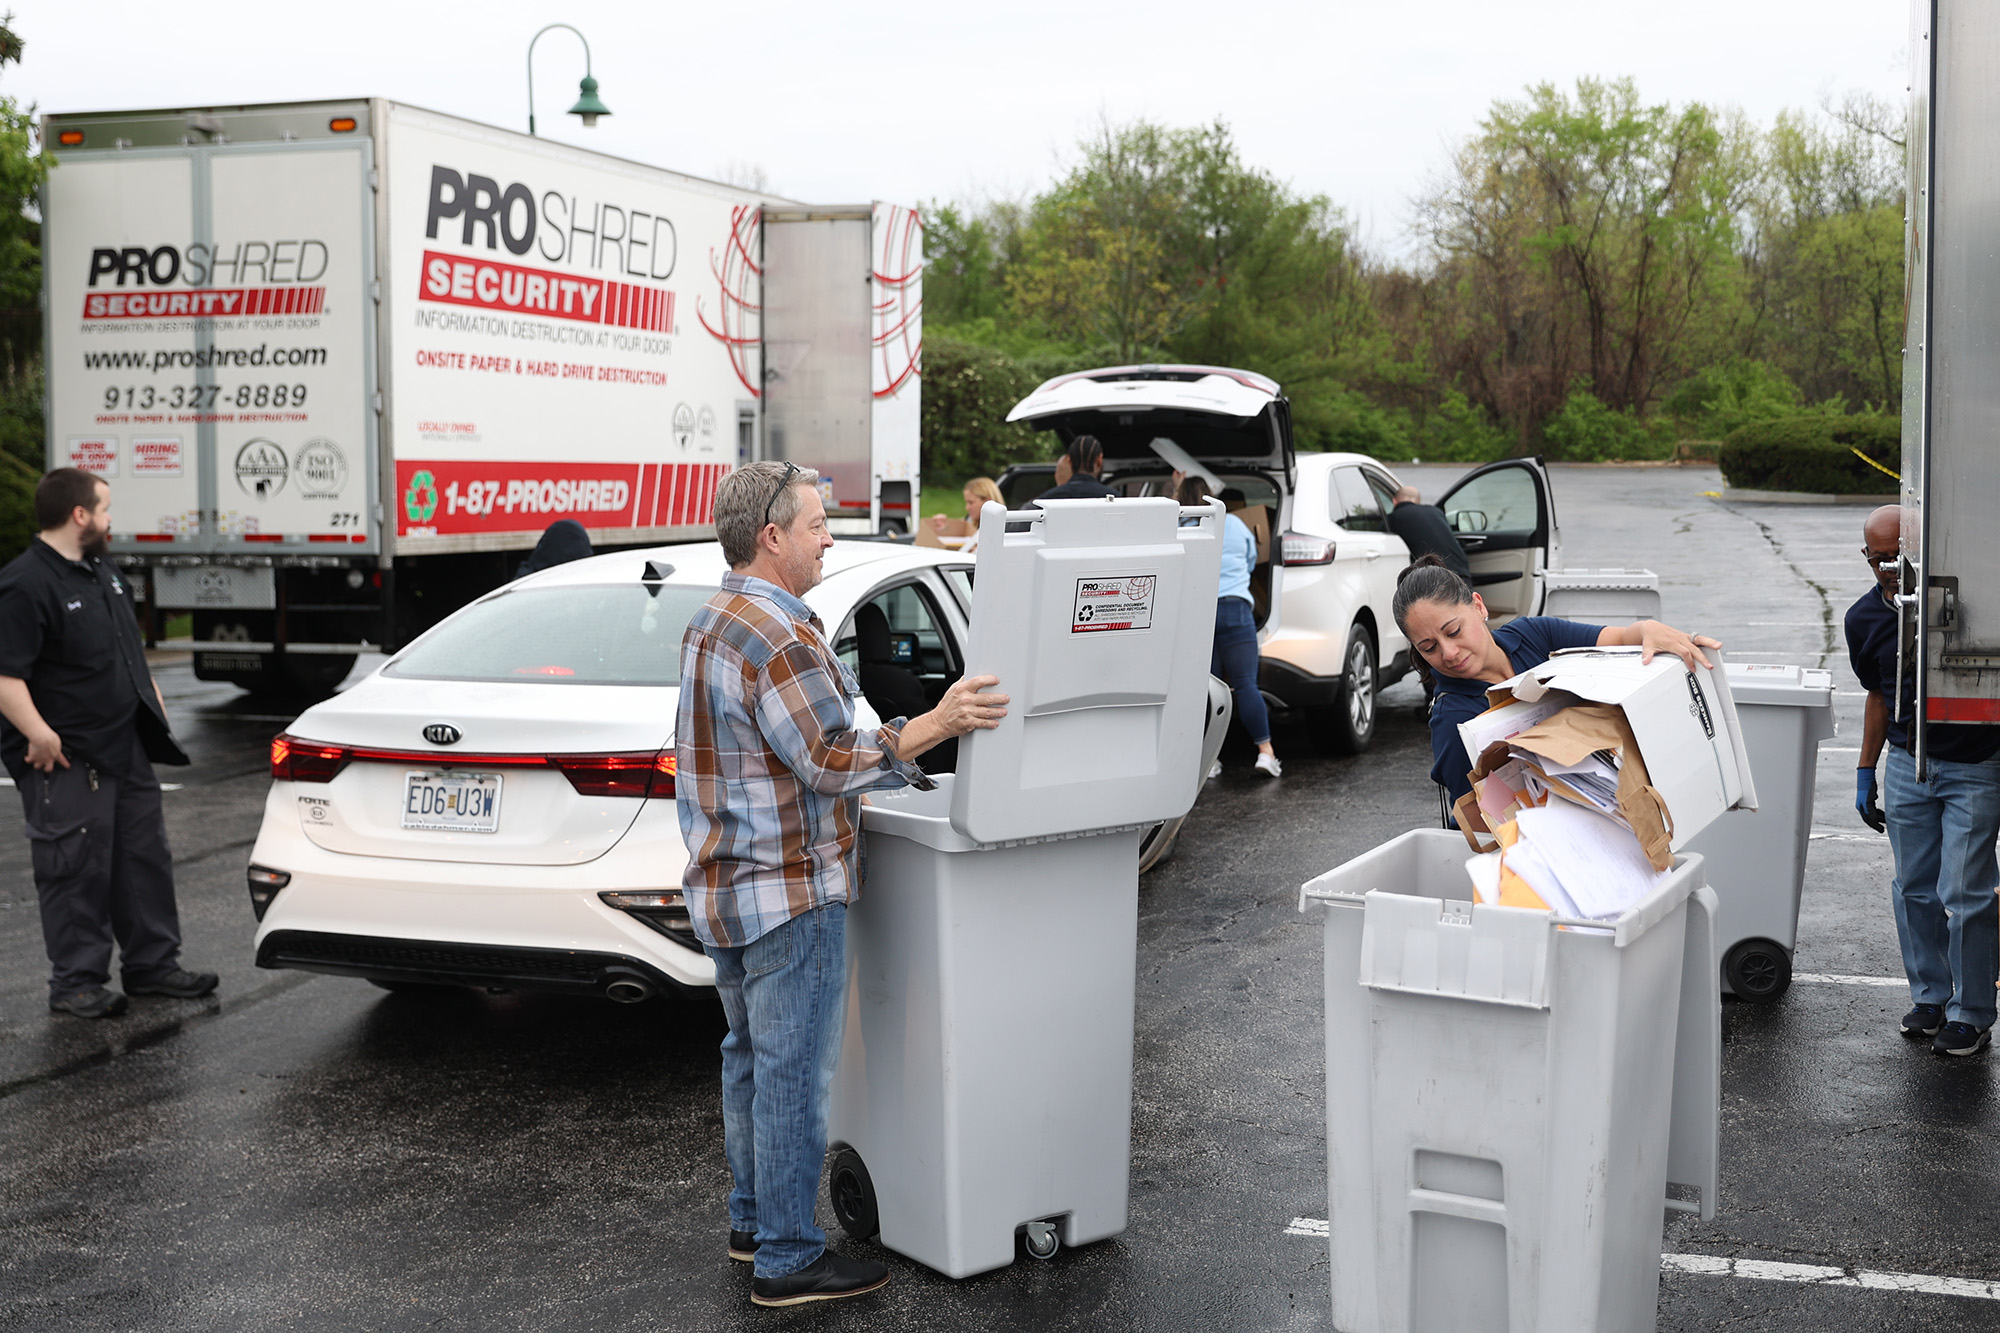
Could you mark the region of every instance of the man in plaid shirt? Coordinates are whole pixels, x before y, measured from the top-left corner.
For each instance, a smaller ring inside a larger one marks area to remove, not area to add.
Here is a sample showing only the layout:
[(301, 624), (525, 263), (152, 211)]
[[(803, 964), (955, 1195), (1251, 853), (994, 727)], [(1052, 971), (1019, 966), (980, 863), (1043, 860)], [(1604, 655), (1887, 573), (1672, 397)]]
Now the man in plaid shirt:
[(720, 590), (690, 622), (683, 641), (677, 739), (677, 807), (689, 855), (683, 886), (695, 930), (712, 960), (730, 1031), (722, 1044), (725, 1146), (734, 1184), (729, 1200), (729, 1257), (754, 1262), (753, 1303), (787, 1305), (859, 1294), (887, 1284), (887, 1267), (830, 1252), (813, 1216), (825, 1151), (827, 1097), (842, 1041), (845, 1012), (845, 911), (860, 889), (856, 854), (861, 796), (868, 791), (934, 784), (909, 761), (945, 739), (999, 724), (1008, 696), (978, 692), (999, 682), (990, 675), (956, 681), (933, 712), (863, 731), (855, 727), (856, 682), (830, 648), (822, 622), (800, 598), (820, 581), (822, 554), (832, 546), (814, 471), (766, 461), (736, 470), (719, 483), (715, 504), (716, 532), (732, 570)]

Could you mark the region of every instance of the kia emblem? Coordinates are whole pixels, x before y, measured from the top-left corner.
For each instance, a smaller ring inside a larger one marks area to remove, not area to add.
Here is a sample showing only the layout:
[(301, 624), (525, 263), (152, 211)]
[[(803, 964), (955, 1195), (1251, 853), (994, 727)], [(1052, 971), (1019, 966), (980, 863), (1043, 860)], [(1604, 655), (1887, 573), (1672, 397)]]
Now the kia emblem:
[(457, 743), (461, 738), (461, 733), (456, 727), (445, 723), (434, 723), (424, 727), (422, 734), (427, 741), (437, 745), (449, 745)]

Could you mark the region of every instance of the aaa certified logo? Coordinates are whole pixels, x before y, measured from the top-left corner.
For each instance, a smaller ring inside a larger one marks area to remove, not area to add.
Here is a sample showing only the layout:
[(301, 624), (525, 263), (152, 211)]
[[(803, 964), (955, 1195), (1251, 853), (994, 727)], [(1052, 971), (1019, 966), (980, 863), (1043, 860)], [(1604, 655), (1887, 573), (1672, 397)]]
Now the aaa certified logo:
[(253, 438), (239, 449), (234, 466), (236, 479), (244, 492), (260, 500), (269, 499), (283, 490), (289, 471), (288, 459), (283, 449), (269, 439)]
[(675, 407), (672, 417), (672, 432), (675, 442), (680, 449), (686, 450), (690, 445), (695, 427), (695, 414), (691, 406), (684, 402)]
[(439, 498), (434, 476), (429, 469), (421, 469), (412, 476), (404, 497), (405, 512), (410, 522), (419, 524), (428, 522), (436, 512)]
[(306, 442), (300, 449), (293, 463), (293, 473), (297, 480), (302, 499), (332, 499), (338, 497), (347, 482), (348, 468), (343, 452), (330, 440), (316, 438)]

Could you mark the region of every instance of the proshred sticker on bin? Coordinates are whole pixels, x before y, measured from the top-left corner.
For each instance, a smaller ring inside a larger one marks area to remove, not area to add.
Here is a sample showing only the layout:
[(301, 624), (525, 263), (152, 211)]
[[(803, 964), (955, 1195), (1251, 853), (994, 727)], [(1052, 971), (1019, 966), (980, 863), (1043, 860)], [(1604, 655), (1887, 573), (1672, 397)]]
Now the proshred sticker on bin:
[(1078, 578), (1076, 586), (1071, 633), (1150, 629), (1158, 576), (1145, 575), (1119, 578)]

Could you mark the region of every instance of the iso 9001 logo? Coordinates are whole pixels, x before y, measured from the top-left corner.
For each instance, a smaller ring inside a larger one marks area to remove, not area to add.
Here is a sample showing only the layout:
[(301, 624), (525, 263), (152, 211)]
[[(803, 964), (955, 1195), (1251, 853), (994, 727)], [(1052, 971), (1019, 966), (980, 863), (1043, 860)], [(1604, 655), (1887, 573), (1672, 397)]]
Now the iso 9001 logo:
[(696, 423), (696, 417), (693, 408), (684, 402), (674, 408), (671, 420), (672, 436), (677, 446), (684, 451), (688, 449), (691, 443)]
[(254, 438), (243, 444), (236, 455), (234, 470), (237, 481), (244, 492), (260, 500), (270, 499), (283, 490), (289, 471), (288, 459), (284, 450), (274, 442), (264, 438)]
[(322, 438), (313, 438), (301, 446), (294, 461), (292, 470), (298, 484), (301, 497), (308, 499), (337, 499), (348, 479), (348, 466), (342, 452), (332, 441)]

